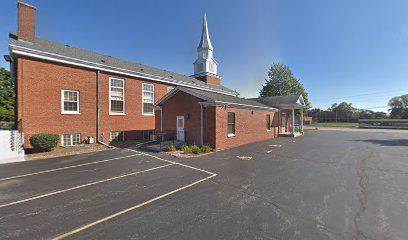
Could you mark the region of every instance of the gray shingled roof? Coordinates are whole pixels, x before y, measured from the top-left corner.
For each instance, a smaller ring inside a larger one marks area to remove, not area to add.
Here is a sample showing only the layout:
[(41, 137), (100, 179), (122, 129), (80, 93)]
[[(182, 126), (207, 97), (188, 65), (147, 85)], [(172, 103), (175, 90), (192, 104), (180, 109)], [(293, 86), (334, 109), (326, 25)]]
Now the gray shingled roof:
[(40, 51), (69, 58), (72, 58), (96, 64), (102, 64), (109, 67), (125, 69), (125, 70), (137, 72), (141, 74), (150, 75), (166, 79), (166, 81), (170, 81), (176, 85), (181, 83), (202, 88), (223, 91), (227, 94), (233, 94), (238, 95), (238, 93), (228, 88), (221, 85), (220, 86), (216, 85), (208, 84), (191, 77), (176, 73), (140, 64), (134, 63), (109, 56), (100, 54), (85, 50), (41, 39), (36, 38), (34, 43), (30, 43), (17, 40), (15, 34), (11, 32), (9, 39), (9, 45), (13, 46), (21, 47), (37, 51)]
[(288, 106), (292, 105), (294, 106), (305, 107), (304, 103), (302, 103), (303, 99), (301, 95), (299, 94), (294, 94), (296, 95), (277, 96), (263, 97), (255, 98), (251, 99), (254, 100), (269, 106), (274, 107)]
[(276, 110), (276, 109), (253, 100), (249, 99), (242, 98), (211, 92), (201, 90), (182, 87), (178, 87), (167, 95), (162, 98), (162, 99), (158, 101), (157, 105), (159, 106), (163, 104), (168, 98), (178, 91), (181, 91), (192, 94), (206, 101), (210, 104), (234, 105), (239, 105), (244, 106), (247, 108), (259, 108), (271, 110)]

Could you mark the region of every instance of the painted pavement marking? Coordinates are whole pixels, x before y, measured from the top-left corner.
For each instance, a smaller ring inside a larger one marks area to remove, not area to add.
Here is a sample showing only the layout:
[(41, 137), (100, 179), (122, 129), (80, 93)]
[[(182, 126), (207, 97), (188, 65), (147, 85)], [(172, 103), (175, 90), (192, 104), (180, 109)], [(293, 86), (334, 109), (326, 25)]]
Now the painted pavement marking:
[(73, 230), (66, 233), (53, 238), (53, 240), (58, 240), (63, 239), (67, 237), (97, 225), (110, 220), (124, 214), (144, 206), (161, 199), (173, 194), (191, 187), (195, 185), (208, 180), (216, 176), (217, 176), (217, 174), (213, 174), (213, 175), (207, 177), (203, 179), (199, 180), (187, 185), (164, 194), (134, 206), (111, 215), (88, 224)]
[(30, 201), (47, 197), (75, 190), (87, 187), (106, 182), (123, 178), (135, 175), (142, 173), (148, 172), (166, 167), (170, 166), (175, 164), (167, 164), (161, 166), (144, 170), (127, 174), (121, 175), (114, 177), (97, 181), (77, 186), (61, 190), (56, 191), (41, 195), (21, 200), (5, 204), (0, 205), (0, 208), (2, 208), (22, 203)]
[(252, 160), (252, 157), (250, 156), (237, 156), (237, 158), (244, 160)]
[(10, 177), (0, 178), (0, 181), (10, 180), (24, 177), (36, 175), (53, 172), (59, 171), (67, 169), (75, 168), (89, 165), (107, 162), (122, 159), (137, 156), (142, 154), (135, 154), (127, 156), (119, 157), (108, 159), (81, 164), (68, 166), (67, 167), (63, 167), (47, 170), (37, 172), (26, 174), (14, 176)]

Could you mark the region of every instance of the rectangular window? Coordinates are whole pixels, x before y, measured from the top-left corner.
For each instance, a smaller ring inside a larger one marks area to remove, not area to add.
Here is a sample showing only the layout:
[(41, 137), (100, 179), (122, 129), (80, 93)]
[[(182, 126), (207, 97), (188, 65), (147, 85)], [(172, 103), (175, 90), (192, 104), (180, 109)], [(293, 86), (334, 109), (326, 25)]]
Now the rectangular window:
[(228, 136), (234, 136), (235, 134), (235, 113), (233, 112), (228, 112)]
[(75, 133), (73, 134), (63, 134), (62, 137), (62, 146), (71, 146), (80, 145), (81, 143), (81, 135), (79, 133)]
[(167, 89), (167, 93), (168, 93), (174, 89), (174, 87), (168, 87)]
[(117, 114), (120, 115), (125, 114), (124, 107), (125, 96), (124, 89), (124, 80), (122, 79), (110, 78), (110, 89), (109, 93), (110, 103), (110, 114), (113, 115)]
[(62, 109), (61, 113), (64, 114), (79, 114), (79, 91), (69, 90), (61, 90), (61, 97)]
[(110, 142), (115, 142), (124, 141), (124, 132), (122, 131), (112, 131), (110, 135)]
[(142, 114), (145, 115), (154, 115), (154, 85), (152, 84), (143, 83), (142, 86)]
[(267, 114), (266, 117), (266, 128), (267, 130), (271, 130), (271, 121), (270, 114)]

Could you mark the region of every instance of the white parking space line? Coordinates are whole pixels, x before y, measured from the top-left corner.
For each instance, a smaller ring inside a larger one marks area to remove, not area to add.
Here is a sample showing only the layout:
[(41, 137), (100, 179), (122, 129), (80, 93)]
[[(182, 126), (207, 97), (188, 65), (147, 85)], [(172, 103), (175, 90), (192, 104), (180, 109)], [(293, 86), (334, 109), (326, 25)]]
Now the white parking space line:
[(168, 160), (152, 155), (143, 152), (139, 152), (139, 151), (127, 148), (126, 148), (127, 150), (138, 153), (139, 154), (151, 157), (162, 161), (170, 163), (181, 166), (192, 169), (199, 171), (204, 172), (208, 174), (215, 175), (213, 174), (217, 175), (216, 174), (199, 168), (198, 168), (187, 165), (172, 161)]
[(10, 177), (0, 178), (0, 181), (10, 180), (24, 177), (36, 175), (53, 172), (80, 167), (89, 165), (102, 163), (117, 160), (132, 157), (137, 156), (142, 154), (134, 154), (127, 156), (119, 157), (108, 159), (96, 161), (82, 164), (74, 165), (47, 170), (31, 173), (27, 174), (12, 176)]
[(161, 199), (173, 194), (191, 187), (195, 185), (208, 180), (218, 175), (216, 174), (212, 174), (212, 175), (182, 187), (166, 193), (144, 202), (111, 215), (93, 222), (73, 230), (66, 233), (53, 238), (53, 240), (58, 240), (63, 239), (67, 237), (97, 225), (110, 220), (124, 214), (144, 206)]
[(0, 205), (0, 208), (2, 208), (22, 203), (30, 201), (47, 197), (75, 190), (91, 186), (102, 183), (119, 179), (151, 171), (174, 165), (174, 164), (170, 163), (170, 164), (163, 165), (158, 167), (148, 169), (140, 171), (122, 175), (97, 181), (81, 185), (61, 190), (56, 191), (49, 193), (33, 197), (17, 201), (5, 204)]

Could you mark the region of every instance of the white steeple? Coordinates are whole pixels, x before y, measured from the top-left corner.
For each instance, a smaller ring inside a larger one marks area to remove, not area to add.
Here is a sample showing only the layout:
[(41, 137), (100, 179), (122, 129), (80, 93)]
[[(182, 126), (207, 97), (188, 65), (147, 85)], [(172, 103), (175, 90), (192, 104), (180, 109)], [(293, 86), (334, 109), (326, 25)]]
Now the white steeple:
[(208, 31), (208, 27), (207, 23), (206, 14), (204, 14), (203, 25), (201, 39), (199, 45), (197, 49), (198, 55), (197, 59), (194, 63), (194, 75), (208, 73), (217, 75), (217, 63), (213, 57), (213, 49), (209, 35)]

